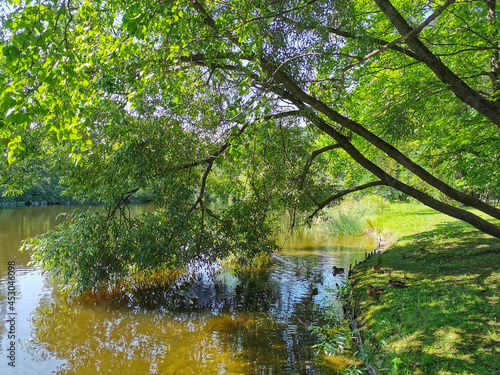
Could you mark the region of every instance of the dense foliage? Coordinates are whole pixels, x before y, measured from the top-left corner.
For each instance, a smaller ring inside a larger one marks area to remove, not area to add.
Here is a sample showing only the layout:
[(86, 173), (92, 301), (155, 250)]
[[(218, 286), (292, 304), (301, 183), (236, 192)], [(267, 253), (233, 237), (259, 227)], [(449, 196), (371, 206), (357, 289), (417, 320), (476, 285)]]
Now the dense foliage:
[[(160, 211), (151, 217), (118, 221), (119, 230), (105, 226), (113, 215), (83, 216), (66, 228), (40, 239), (35, 254), (45, 265), (56, 270), (79, 268), (69, 272), (66, 280), (89, 288), (141, 268), (172, 266), (171, 259), (181, 259), (175, 267), (199, 257), (219, 258), (235, 251), (253, 254), (267, 238), (272, 211), (286, 206), (294, 218), (301, 213), (311, 216), (346, 194), (371, 188), (391, 195), (410, 196), (435, 209), (462, 220), (491, 235), (500, 237), (500, 227), (456, 206), (469, 205), (495, 218), (500, 218), (500, 210), (478, 199), (478, 194), (496, 195), (500, 186), (497, 177), (500, 116), (499, 96), (500, 80), (497, 5), (496, 0), (431, 2), (420, 0), (295, 0), (286, 2), (169, 0), (154, 2), (113, 0), (53, 1), (12, 1), (2, 17), (0, 68), (0, 136), (5, 146), (1, 167), (3, 184), (14, 186), (22, 177), (21, 167), (42, 159), (56, 168), (73, 196), (108, 201), (111, 212), (125, 204), (130, 194), (138, 189), (153, 191)], [(98, 256), (70, 238), (98, 232), (99, 251), (111, 253)], [(207, 196), (239, 200), (225, 213), (215, 213), (208, 207)], [(53, 260), (75, 252), (68, 264)]]

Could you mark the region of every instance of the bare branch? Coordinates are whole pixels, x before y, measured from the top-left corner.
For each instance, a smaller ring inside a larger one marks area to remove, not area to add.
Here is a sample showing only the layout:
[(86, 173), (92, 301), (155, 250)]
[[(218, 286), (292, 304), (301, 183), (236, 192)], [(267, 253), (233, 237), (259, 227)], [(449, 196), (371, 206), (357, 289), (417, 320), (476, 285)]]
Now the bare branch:
[(113, 206), (109, 207), (107, 216), (105, 220), (107, 221), (108, 220), (114, 217), (117, 210), (120, 210), (127, 205), (128, 201), (129, 198), (140, 189), (137, 187), (125, 193), (118, 198)]
[(406, 48), (395, 45), (389, 45), (392, 43), (382, 39), (365, 36), (360, 36), (335, 28), (330, 28), (329, 31), (337, 35), (342, 36), (346, 38), (361, 39), (365, 38), (371, 42), (384, 46), (389, 46), (388, 48), (395, 51), (402, 53), (416, 60), (421, 61), (421, 57), (417, 55), (410, 50)]
[(307, 7), (317, 2), (319, 0), (310, 0), (310, 1), (306, 3), (293, 8), (291, 8), (281, 12), (278, 12), (253, 18), (245, 22), (248, 23), (258, 21), (260, 20), (284, 16), (284, 15)]
[(309, 215), (308, 219), (310, 220), (320, 211), (334, 201), (344, 196), (354, 192), (359, 191), (375, 186), (386, 185), (383, 181), (377, 180), (379, 181), (375, 181), (354, 187), (349, 188), (338, 193), (333, 195), (318, 205), (317, 209)]
[(189, 216), (199, 204), (202, 204), (203, 196), (205, 191), (206, 185), (206, 181), (211, 170), (212, 169), (215, 158), (209, 162), (207, 167), (203, 175), (199, 194), (197, 199), (190, 209), (188, 211), (186, 215), (187, 216)]
[(340, 145), (336, 144), (334, 145), (330, 145), (317, 150), (314, 150), (311, 154), (311, 155), (306, 162), (302, 173), (299, 177), (299, 190), (302, 190), (305, 180), (306, 177), (312, 163), (317, 156), (325, 152), (335, 149), (340, 148)]
[[(225, 53), (220, 53), (214, 56), (210, 56), (210, 60), (218, 60), (233, 59), (235, 58), (241, 60), (241, 59), (246, 60), (252, 60), (256, 56), (253, 54), (248, 54), (234, 53), (229, 52)], [(206, 54), (194, 54), (187, 56), (180, 56), (176, 61), (186, 63), (199, 62), (203, 62), (207, 60)]]
[(447, 0), (442, 6), (437, 8), (429, 17), (410, 33), (412, 35), (408, 35), (408, 37), (412, 37), (417, 35), (428, 25), (440, 15), (451, 5), (457, 1), (455, 0)]
[[(329, 145), (317, 150), (314, 150), (311, 155), (306, 162), (302, 174), (298, 178), (299, 183), (298, 188), (299, 192), (301, 192), (303, 188), (304, 182), (309, 170), (312, 163), (317, 156), (323, 153), (340, 147), (340, 145)], [(295, 226), (297, 209), (297, 197), (293, 206), (292, 218), (290, 228), (292, 228)], [(314, 202), (314, 204), (318, 205), (313, 196), (309, 194), (309, 198)]]

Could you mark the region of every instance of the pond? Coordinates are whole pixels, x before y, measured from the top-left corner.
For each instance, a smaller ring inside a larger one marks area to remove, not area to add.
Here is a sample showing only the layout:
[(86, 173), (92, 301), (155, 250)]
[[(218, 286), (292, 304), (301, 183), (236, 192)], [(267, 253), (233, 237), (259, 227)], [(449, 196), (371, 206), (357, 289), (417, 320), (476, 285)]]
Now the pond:
[[(295, 229), (288, 237), (280, 236), (277, 241), (284, 247), (278, 254), (282, 261), (276, 260), (268, 267), (250, 272), (201, 272), (189, 282), (174, 291), (159, 291), (119, 304), (96, 298), (70, 302), (61, 297), (55, 284), (39, 268), (29, 265), (31, 255), (18, 252), (22, 240), (49, 230), (62, 220), (58, 215), (74, 207), (48, 207), (0, 208), (0, 343), (0, 374), (7, 374), (236, 374), (336, 374), (329, 362), (315, 356), (311, 347), (317, 340), (306, 328), (327, 298), (331, 298), (344, 275), (333, 275), (332, 266), (347, 268), (375, 248), (375, 241), (369, 237), (337, 237), (309, 229)], [(133, 215), (152, 208), (147, 205), (135, 205)], [(16, 291), (15, 304), (8, 300), (8, 291)], [(15, 276), (9, 280), (9, 266), (15, 263)]]

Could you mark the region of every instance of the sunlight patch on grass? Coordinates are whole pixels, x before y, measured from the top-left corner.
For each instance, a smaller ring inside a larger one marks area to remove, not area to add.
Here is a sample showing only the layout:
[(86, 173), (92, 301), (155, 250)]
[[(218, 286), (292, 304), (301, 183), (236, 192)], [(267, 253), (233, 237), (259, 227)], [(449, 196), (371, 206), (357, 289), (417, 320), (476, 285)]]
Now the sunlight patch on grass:
[(322, 355), (322, 360), (326, 363), (327, 363), (330, 368), (335, 371), (340, 371), (344, 370), (350, 366), (350, 365), (361, 366), (362, 362), (351, 357), (339, 356), (334, 356)]
[(453, 327), (448, 327), (439, 328), (434, 334), (434, 341), (432, 347), (426, 350), (427, 353), (435, 355), (439, 357), (452, 358), (463, 360), (467, 361), (469, 364), (473, 362), (469, 355), (460, 354), (458, 347), (463, 343), (463, 338), (465, 334), (464, 330)]
[(424, 348), (423, 341), (424, 331), (418, 330), (408, 335), (403, 335), (402, 337), (394, 339), (387, 343), (388, 350), (392, 351), (399, 355), (400, 354), (406, 352), (415, 352), (420, 351)]
[(498, 306), (500, 301), (500, 296), (496, 295), (487, 297), (488, 298), (488, 302), (490, 306)]

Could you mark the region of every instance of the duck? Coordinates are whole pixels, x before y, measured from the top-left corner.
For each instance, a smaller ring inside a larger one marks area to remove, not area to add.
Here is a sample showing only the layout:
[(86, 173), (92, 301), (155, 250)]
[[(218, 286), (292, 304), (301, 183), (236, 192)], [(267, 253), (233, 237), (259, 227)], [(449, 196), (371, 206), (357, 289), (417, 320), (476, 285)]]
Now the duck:
[(374, 287), (371, 285), (369, 285), (366, 292), (368, 296), (376, 298), (377, 297), (383, 293), (384, 293), (384, 289), (379, 287)]
[(345, 269), (340, 267), (333, 266), (332, 271), (334, 276), (337, 276), (339, 274), (343, 274), (345, 271)]
[(405, 288), (409, 286), (404, 282), (397, 280), (390, 279), (387, 283), (387, 287), (392, 288)]

